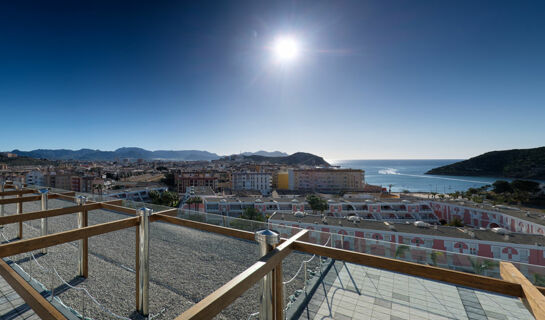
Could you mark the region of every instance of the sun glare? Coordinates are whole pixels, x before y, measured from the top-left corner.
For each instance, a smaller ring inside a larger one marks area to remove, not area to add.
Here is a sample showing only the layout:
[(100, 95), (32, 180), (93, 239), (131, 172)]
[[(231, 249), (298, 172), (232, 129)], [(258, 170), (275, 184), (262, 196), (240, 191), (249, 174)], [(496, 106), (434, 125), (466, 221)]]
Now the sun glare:
[(297, 42), (294, 38), (290, 37), (280, 37), (275, 40), (273, 47), (274, 54), (276, 58), (281, 62), (286, 62), (294, 60), (299, 54), (300, 50), (299, 46)]

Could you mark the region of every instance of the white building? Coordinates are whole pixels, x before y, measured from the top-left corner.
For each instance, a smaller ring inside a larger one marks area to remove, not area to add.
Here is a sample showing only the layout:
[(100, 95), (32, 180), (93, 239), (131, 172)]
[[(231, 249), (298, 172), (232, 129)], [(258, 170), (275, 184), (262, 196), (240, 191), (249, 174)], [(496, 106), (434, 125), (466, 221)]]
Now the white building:
[(237, 172), (232, 174), (232, 184), (234, 190), (256, 190), (260, 191), (264, 195), (271, 193), (272, 174), (263, 172)]
[(37, 170), (32, 170), (25, 175), (25, 178), (26, 184), (30, 185), (45, 186), (45, 182), (44, 175), (41, 171)]

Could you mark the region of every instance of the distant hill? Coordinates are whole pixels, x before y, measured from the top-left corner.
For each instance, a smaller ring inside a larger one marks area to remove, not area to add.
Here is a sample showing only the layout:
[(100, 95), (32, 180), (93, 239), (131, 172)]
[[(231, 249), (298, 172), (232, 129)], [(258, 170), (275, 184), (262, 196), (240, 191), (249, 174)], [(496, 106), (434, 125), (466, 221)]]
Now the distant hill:
[(248, 156), (255, 155), (269, 157), (279, 157), (288, 156), (288, 154), (283, 152), (278, 151), (274, 151), (270, 152), (261, 150), (260, 151), (254, 152), (243, 152), (242, 155), (244, 156)]
[(262, 156), (258, 155), (244, 156), (245, 159), (253, 161), (258, 163), (267, 162), (276, 164), (293, 165), (298, 165), (321, 166), (331, 166), (323, 158), (309, 153), (298, 152), (288, 156), (274, 157), (270, 157)]
[(43, 165), (47, 165), (54, 164), (54, 162), (44, 159), (38, 159), (26, 157), (23, 157), (19, 156), (15, 158), (10, 158), (2, 154), (0, 154), (0, 163), (4, 163), (9, 165), (10, 166), (24, 166)]
[(529, 149), (517, 149), (501, 151), (493, 151), (462, 161), (429, 170), (426, 174), (448, 175), (467, 176), (491, 176), (496, 177), (519, 178), (545, 180), (545, 147)]
[(53, 150), (49, 149), (40, 149), (29, 151), (14, 150), (11, 152), (21, 156), (35, 158), (40, 158), (52, 160), (71, 160), (94, 161), (112, 161), (116, 159), (125, 159), (164, 160), (184, 161), (209, 160), (220, 159), (219, 155), (207, 151), (193, 150), (186, 150), (176, 151), (164, 150), (150, 151), (140, 148), (126, 148), (120, 148), (114, 151), (106, 151), (87, 149), (74, 150), (60, 149)]

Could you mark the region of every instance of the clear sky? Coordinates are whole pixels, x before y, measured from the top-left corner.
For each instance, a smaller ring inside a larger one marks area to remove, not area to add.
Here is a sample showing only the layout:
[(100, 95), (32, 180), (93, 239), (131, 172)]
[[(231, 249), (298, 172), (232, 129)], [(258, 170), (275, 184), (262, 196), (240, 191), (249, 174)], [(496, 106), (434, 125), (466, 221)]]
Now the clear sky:
[[(111, 150), (127, 145), (151, 149), (199, 149), (224, 154), (261, 150), (300, 151), (312, 152), (328, 159), (443, 158), (465, 158), (492, 150), (545, 146), (545, 1), (315, 1), (250, 1), (125, 1), (3, 1), (0, 7), (0, 150), (48, 148), (93, 148)], [(270, 50), (275, 38), (290, 34), (300, 48), (298, 57), (280, 65)]]

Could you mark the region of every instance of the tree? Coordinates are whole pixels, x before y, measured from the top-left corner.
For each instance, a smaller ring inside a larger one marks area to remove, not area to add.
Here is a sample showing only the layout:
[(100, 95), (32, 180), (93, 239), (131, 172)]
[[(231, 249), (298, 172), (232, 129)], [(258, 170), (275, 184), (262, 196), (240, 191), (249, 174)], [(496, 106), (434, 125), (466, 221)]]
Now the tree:
[(318, 196), (314, 195), (308, 195), (306, 199), (314, 214), (316, 211), (320, 211), (323, 215), (323, 211), (327, 210), (328, 206), (327, 201)]
[(153, 204), (173, 207), (177, 207), (179, 203), (179, 198), (177, 194), (173, 192), (165, 191), (161, 193), (155, 190), (149, 191), (149, 195)]
[(161, 200), (162, 204), (168, 206), (173, 207), (177, 207), (179, 203), (179, 198), (178, 194), (174, 192), (164, 191), (161, 195)]
[(443, 256), (443, 252), (437, 251), (432, 251), (430, 254), (430, 258), (432, 262), (431, 264), (434, 266), (437, 266), (437, 258), (441, 256)]
[(461, 220), (457, 218), (455, 218), (448, 223), (449, 226), (462, 227), (464, 226)]
[(320, 199), (321, 198), (315, 195), (310, 195), (308, 196), (307, 196), (306, 200), (309, 205), (314, 213), (318, 210)]
[(193, 199), (192, 197), (192, 203), (195, 205), (194, 210), (197, 211), (198, 209), (198, 205), (203, 202), (202, 198), (198, 197), (194, 197)]
[(410, 247), (406, 245), (398, 245), (395, 254), (395, 258), (398, 258), (402, 256), (405, 252), (410, 250)]
[(502, 180), (498, 180), (493, 183), (493, 192), (497, 193), (497, 194), (509, 192), (509, 193), (513, 192), (513, 189), (511, 185), (508, 181)]
[(264, 221), (264, 218), (262, 214), (254, 207), (249, 207), (245, 208), (241, 216), (242, 220), (243, 219), (258, 221)]
[(496, 268), (499, 264), (498, 262), (490, 260), (486, 260), (478, 258), (472, 258), (470, 257), (469, 259), (475, 274), (483, 275), (485, 271), (491, 269)]
[(450, 197), (454, 199), (458, 199), (461, 195), (461, 192), (460, 191), (456, 191), (452, 193), (451, 192)]
[(159, 200), (160, 202), (160, 197), (161, 197), (159, 192), (155, 190), (150, 190), (148, 194), (153, 204), (158, 204)]
[(520, 191), (532, 193), (538, 192), (540, 190), (538, 182), (531, 181), (525, 180), (515, 180), (511, 182), (511, 186), (513, 190), (518, 191)]
[(516, 190), (512, 197), (513, 201), (519, 204), (519, 205), (523, 203), (523, 202), (527, 202), (529, 199), (530, 195), (528, 192), (522, 191), (520, 191)]

